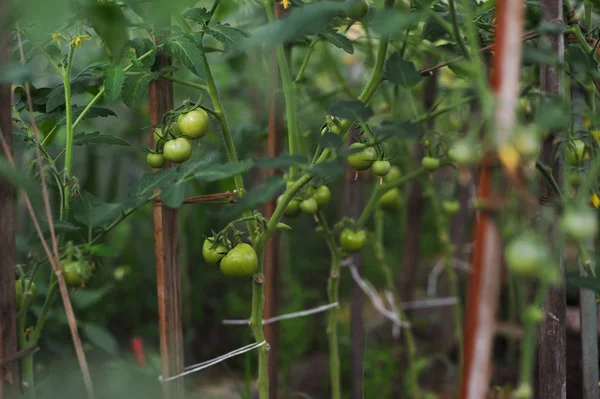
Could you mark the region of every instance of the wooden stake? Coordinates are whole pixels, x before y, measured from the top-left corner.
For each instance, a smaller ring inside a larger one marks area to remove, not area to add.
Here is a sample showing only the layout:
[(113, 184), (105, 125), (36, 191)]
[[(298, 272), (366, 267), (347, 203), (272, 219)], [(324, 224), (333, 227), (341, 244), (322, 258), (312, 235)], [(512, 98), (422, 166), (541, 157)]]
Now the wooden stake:
[[(158, 303), (161, 362), (161, 375), (166, 378), (182, 372), (184, 367), (180, 275), (178, 261), (178, 244), (177, 211), (164, 206), (161, 201), (155, 201), (153, 207)], [(150, 122), (154, 125), (160, 124), (162, 115), (173, 107), (173, 89), (172, 82), (167, 80), (156, 80), (151, 83), (149, 93)], [(184, 399), (183, 379), (177, 379), (163, 384), (163, 399)], [(171, 64), (170, 58), (159, 52), (153, 70), (159, 70)]]

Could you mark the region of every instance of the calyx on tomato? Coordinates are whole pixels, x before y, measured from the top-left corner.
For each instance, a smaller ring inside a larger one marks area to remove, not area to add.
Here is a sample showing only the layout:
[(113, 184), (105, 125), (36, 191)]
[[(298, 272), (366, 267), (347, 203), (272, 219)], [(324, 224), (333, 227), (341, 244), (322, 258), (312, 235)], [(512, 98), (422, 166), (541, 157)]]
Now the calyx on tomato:
[(348, 253), (360, 251), (363, 248), (367, 238), (365, 230), (354, 230), (349, 228), (345, 228), (342, 232), (340, 236), (340, 243), (343, 250)]
[(64, 260), (61, 264), (62, 273), (66, 283), (68, 286), (77, 287), (84, 286), (86, 282), (90, 279), (92, 273), (92, 269), (90, 264), (86, 261), (82, 260)]
[(223, 274), (230, 277), (241, 278), (247, 278), (252, 276), (256, 271), (258, 267), (258, 257), (253, 247), (246, 243), (242, 243), (237, 245), (226, 254), (221, 260), (220, 265), (220, 269)]
[(228, 251), (227, 247), (219, 243), (215, 243), (215, 237), (210, 237), (205, 239), (202, 248), (202, 253), (204, 258), (207, 263), (212, 264), (216, 264), (225, 256)]
[(185, 161), (189, 159), (191, 155), (192, 151), (192, 147), (188, 139), (180, 137), (172, 140), (170, 140), (166, 143), (163, 150), (164, 157), (169, 161), (175, 163), (180, 163)]
[(192, 138), (199, 138), (203, 137), (206, 133), (208, 129), (209, 123), (209, 117), (207, 112), (200, 108), (199, 108), (183, 114), (178, 117), (177, 124), (180, 131), (183, 135), (188, 136)]
[(354, 152), (347, 157), (348, 164), (356, 170), (361, 171), (370, 168), (373, 163), (377, 158), (377, 154), (376, 150), (372, 147), (368, 147), (362, 143), (354, 143), (349, 146), (349, 150), (357, 150), (362, 149), (362, 151)]

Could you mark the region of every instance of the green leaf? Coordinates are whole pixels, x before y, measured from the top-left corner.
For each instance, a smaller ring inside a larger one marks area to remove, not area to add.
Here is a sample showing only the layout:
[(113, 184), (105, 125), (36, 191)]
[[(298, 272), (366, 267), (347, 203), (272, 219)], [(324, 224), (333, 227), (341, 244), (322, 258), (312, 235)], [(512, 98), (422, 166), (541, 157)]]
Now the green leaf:
[(100, 132), (96, 132), (87, 134), (83, 133), (79, 133), (74, 136), (73, 144), (81, 146), (82, 145), (86, 145), (105, 144), (110, 145), (129, 146), (128, 142), (121, 138), (116, 136), (105, 134), (100, 134)]
[(209, 182), (218, 181), (234, 177), (236, 175), (245, 173), (253, 166), (253, 162), (250, 160), (245, 160), (237, 163), (213, 164), (200, 170), (195, 169), (193, 174), (196, 179), (203, 182)]
[[(54, 233), (60, 233), (75, 232), (80, 230), (80, 227), (75, 225), (70, 222), (62, 220), (58, 220), (54, 219), (53, 221)], [(39, 217), (39, 220), (41, 229), (43, 233), (50, 233), (50, 228), (48, 220), (45, 216)]]
[(125, 79), (122, 95), (123, 103), (129, 107), (135, 107), (147, 102), (147, 98), (150, 82), (155, 79), (153, 74), (148, 73), (141, 75), (127, 76)]
[(411, 88), (415, 86), (420, 82), (422, 78), (418, 71), (415, 68), (413, 62), (405, 61), (397, 51), (388, 58), (385, 64), (385, 75), (388, 80), (405, 88)]
[(153, 173), (145, 173), (140, 180), (132, 186), (128, 194), (128, 198), (150, 198), (153, 194), (154, 190), (164, 187), (172, 183), (178, 177), (178, 172), (176, 168), (165, 169), (159, 170)]
[(396, 10), (384, 9), (386, 10), (376, 9), (376, 13), (370, 24), (374, 31), (381, 36), (391, 36), (393, 40), (402, 39), (408, 29), (414, 26), (420, 22), (427, 13), (423, 11), (413, 11), (409, 12)]
[(117, 66), (111, 65), (105, 70), (104, 79), (105, 96), (107, 100), (110, 104), (114, 103), (120, 96), (125, 80), (125, 73), (122, 68)]
[(419, 138), (422, 133), (421, 130), (421, 124), (417, 122), (406, 121), (398, 122), (384, 121), (381, 126), (372, 128), (373, 134), (381, 140), (391, 137), (401, 138), (406, 140)]
[[(144, 38), (145, 39), (139, 38), (135, 38), (129, 42), (130, 46), (134, 49), (136, 57), (138, 58), (154, 48), (154, 44), (151, 40)], [(155, 59), (156, 55), (152, 54), (140, 62), (143, 66), (150, 67), (155, 64)]]
[(106, 329), (98, 325), (90, 323), (85, 323), (83, 326), (83, 331), (88, 340), (94, 345), (104, 350), (110, 354), (115, 356), (118, 355), (118, 344), (116, 340), (112, 334)]
[[(82, 73), (71, 80), (70, 84), (71, 94), (80, 94), (85, 92), (89, 87), (97, 87), (100, 83), (100, 79), (88, 71)], [(59, 84), (51, 90), (48, 96), (46, 104), (46, 112), (51, 112), (61, 106), (65, 105), (66, 101), (64, 91), (64, 84)]]
[(0, 83), (21, 84), (25, 82), (33, 81), (33, 72), (30, 64), (23, 66), (20, 62), (14, 61), (10, 61), (0, 66)]
[(580, 288), (589, 289), (597, 293), (600, 293), (600, 279), (593, 277), (574, 276), (568, 278), (567, 281), (570, 284)]
[(230, 49), (228, 56), (246, 52), (250, 49), (260, 46), (265, 46), (267, 49), (283, 43), (296, 41), (310, 35), (320, 34), (325, 32), (329, 29), (329, 25), (336, 15), (340, 14), (344, 11), (345, 7), (344, 3), (325, 1), (308, 4), (301, 7), (295, 7), (283, 18), (267, 25), (261, 27), (252, 32), (249, 37)]
[(41, 193), (39, 183), (23, 170), (18, 170), (12, 167), (8, 161), (4, 156), (0, 156), (0, 178), (8, 182), (17, 188), (25, 190), (32, 201), (41, 198)]
[(329, 131), (326, 131), (321, 137), (319, 142), (319, 146), (323, 148), (335, 148), (333, 149), (340, 147), (342, 144), (342, 139), (340, 136)]
[(307, 165), (308, 161), (307, 157), (300, 155), (289, 155), (285, 154), (278, 157), (269, 158), (255, 159), (254, 162), (258, 167), (265, 169), (286, 169), (292, 166), (301, 165)]
[(330, 161), (315, 165), (308, 169), (308, 173), (318, 178), (330, 178), (339, 176), (343, 174), (344, 170), (343, 166), (339, 160)]
[(161, 191), (160, 197), (167, 207), (175, 209), (179, 208), (182, 204), (185, 198), (186, 188), (186, 184), (183, 182), (177, 182), (176, 184), (172, 184), (164, 187)]
[(122, 213), (126, 210), (125, 204), (115, 204), (102, 202), (102, 201), (93, 195), (86, 191), (82, 191), (80, 195), (75, 198), (73, 210), (73, 215), (76, 221), (91, 227), (105, 227), (115, 220), (120, 217)]
[(268, 179), (264, 185), (248, 191), (245, 196), (241, 197), (236, 204), (230, 207), (226, 208), (226, 214), (230, 215), (233, 214), (242, 213), (243, 211), (255, 209), (266, 203), (284, 191), (286, 183), (281, 177), (274, 176)]
[(421, 38), (434, 42), (441, 39), (445, 39), (449, 37), (449, 32), (434, 18), (432, 17), (427, 19), (424, 25), (421, 34)]
[(183, 17), (201, 25), (205, 25), (210, 18), (210, 14), (205, 7), (200, 8), (193, 8), (186, 11), (183, 15)]
[(347, 101), (340, 101), (333, 103), (329, 106), (329, 114), (339, 118), (346, 119), (354, 121), (362, 122), (366, 122), (373, 114), (373, 110), (369, 106), (358, 100), (351, 100)]
[(72, 300), (75, 306), (80, 309), (87, 309), (96, 304), (107, 294), (115, 287), (111, 284), (105, 284), (101, 288), (95, 289), (86, 288), (85, 290), (78, 290), (76, 294), (72, 296)]
[(230, 45), (238, 43), (245, 39), (245, 37), (243, 33), (240, 29), (232, 27), (228, 24), (217, 23), (215, 26), (211, 27), (207, 33), (211, 35), (217, 40), (225, 44), (226, 45)]
[(110, 51), (113, 59), (113, 63), (117, 64), (121, 58), (128, 41), (128, 22), (121, 8), (117, 4), (110, 2), (98, 2), (90, 5), (86, 8), (85, 15), (94, 29), (103, 40)]
[(352, 42), (347, 37), (336, 32), (329, 32), (322, 35), (328, 42), (350, 54), (354, 54), (354, 48)]
[(165, 48), (165, 52), (183, 63), (191, 72), (200, 77), (204, 78), (204, 72), (202, 56), (200, 50), (196, 44), (186, 37), (182, 36), (172, 36), (166, 41)]
[(551, 99), (542, 99), (535, 115), (534, 122), (544, 131), (560, 130), (569, 128), (570, 124), (570, 118), (564, 116), (566, 115), (570, 115), (570, 110), (568, 102), (563, 98), (558, 96)]

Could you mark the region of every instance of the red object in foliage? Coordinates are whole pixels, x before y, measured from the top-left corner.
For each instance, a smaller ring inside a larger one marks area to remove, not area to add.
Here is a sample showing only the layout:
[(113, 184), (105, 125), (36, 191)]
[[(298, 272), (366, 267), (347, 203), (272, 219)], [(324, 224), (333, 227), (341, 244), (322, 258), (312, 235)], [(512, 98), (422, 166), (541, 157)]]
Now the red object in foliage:
[(131, 339), (131, 347), (137, 363), (139, 366), (143, 366), (145, 363), (144, 347), (144, 343), (142, 338), (136, 336)]

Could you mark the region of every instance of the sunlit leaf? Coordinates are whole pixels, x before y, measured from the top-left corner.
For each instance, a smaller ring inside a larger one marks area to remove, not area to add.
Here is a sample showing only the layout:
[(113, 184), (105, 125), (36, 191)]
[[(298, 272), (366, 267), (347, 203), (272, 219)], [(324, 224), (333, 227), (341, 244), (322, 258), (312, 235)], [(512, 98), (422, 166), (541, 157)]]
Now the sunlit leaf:
[(204, 77), (204, 70), (202, 56), (198, 47), (198, 46), (185, 36), (172, 36), (166, 41), (165, 48), (165, 52), (181, 62), (194, 74), (200, 77)]
[(105, 96), (107, 100), (110, 104), (114, 103), (121, 95), (122, 88), (125, 81), (125, 73), (121, 67), (110, 65), (106, 70), (104, 76), (104, 80)]
[(350, 54), (354, 54), (354, 48), (351, 40), (347, 38), (347, 37), (336, 32), (328, 32), (322, 35), (328, 42)]
[(122, 95), (123, 103), (129, 107), (134, 107), (142, 104), (148, 101), (148, 94), (150, 82), (155, 78), (153, 74), (147, 73), (147, 74), (128, 76), (125, 79)]

